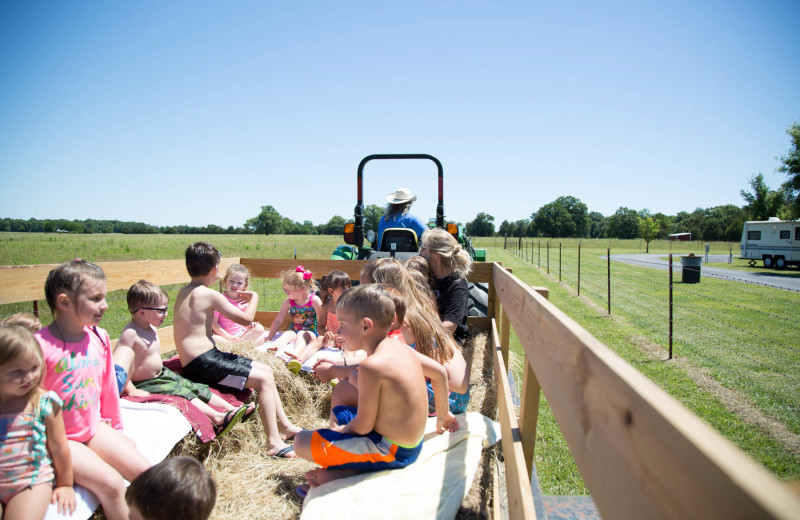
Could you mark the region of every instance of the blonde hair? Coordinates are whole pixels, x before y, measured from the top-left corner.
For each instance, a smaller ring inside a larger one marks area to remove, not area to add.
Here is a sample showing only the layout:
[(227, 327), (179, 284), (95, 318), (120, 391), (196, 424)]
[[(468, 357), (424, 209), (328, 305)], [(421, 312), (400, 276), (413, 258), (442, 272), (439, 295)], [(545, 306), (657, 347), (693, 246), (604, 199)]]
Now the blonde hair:
[(249, 285), (251, 274), (250, 270), (245, 266), (239, 263), (234, 263), (228, 267), (224, 276), (220, 281), (220, 292), (224, 291), (228, 280), (231, 275), (236, 274), (243, 274), (245, 278), (245, 290)]
[(388, 284), (396, 287), (406, 299), (406, 310), (404, 322), (413, 332), (416, 339), (416, 350), (422, 354), (443, 363), (452, 359), (456, 347), (454, 339), (444, 328), (429, 296), (420, 289), (402, 265), (396, 259), (386, 257), (374, 261), (375, 267), (372, 273), (373, 282)]
[(156, 305), (160, 300), (165, 299), (169, 301), (168, 295), (162, 288), (155, 284), (146, 280), (140, 280), (129, 288), (126, 297), (127, 302), (130, 313), (134, 314), (143, 307)]
[(32, 332), (38, 332), (43, 326), (40, 320), (33, 314), (19, 312), (21, 313), (16, 313), (4, 319), (0, 324), (0, 325), (5, 326), (18, 325), (26, 328)]
[(294, 289), (307, 289), (310, 291), (314, 291), (315, 287), (315, 283), (313, 279), (313, 273), (306, 270), (300, 265), (294, 270), (288, 270), (281, 272), (281, 278), (284, 285)]
[(35, 409), (38, 407), (38, 399), (41, 382), (44, 380), (46, 370), (43, 356), (40, 345), (30, 330), (22, 325), (4, 325), (0, 327), (0, 366), (11, 362), (23, 356), (33, 356), (38, 360), (40, 369), (38, 379), (25, 396)]
[(47, 302), (54, 316), (56, 312), (56, 301), (59, 294), (66, 294), (70, 299), (75, 300), (81, 289), (82, 285), (87, 279), (100, 280), (105, 280), (105, 275), (102, 269), (97, 265), (77, 258), (69, 262), (64, 263), (53, 269), (49, 273), (45, 283), (45, 294)]
[(472, 268), (472, 260), (468, 252), (461, 247), (452, 235), (443, 229), (439, 228), (427, 229), (422, 235), (421, 240), (421, 248), (427, 249), (433, 253), (437, 254), (441, 260), (444, 267), (462, 277), (466, 278), (469, 274)]

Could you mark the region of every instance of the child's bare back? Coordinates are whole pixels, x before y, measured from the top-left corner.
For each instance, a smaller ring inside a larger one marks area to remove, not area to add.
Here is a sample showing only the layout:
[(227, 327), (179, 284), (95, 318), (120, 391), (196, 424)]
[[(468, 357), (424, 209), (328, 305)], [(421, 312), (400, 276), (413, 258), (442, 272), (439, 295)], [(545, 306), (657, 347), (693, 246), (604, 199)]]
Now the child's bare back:
[(182, 366), (186, 365), (200, 355), (215, 347), (212, 337), (212, 325), (214, 306), (214, 295), (221, 294), (201, 284), (193, 282), (179, 290), (174, 307), (173, 330), (174, 338)]

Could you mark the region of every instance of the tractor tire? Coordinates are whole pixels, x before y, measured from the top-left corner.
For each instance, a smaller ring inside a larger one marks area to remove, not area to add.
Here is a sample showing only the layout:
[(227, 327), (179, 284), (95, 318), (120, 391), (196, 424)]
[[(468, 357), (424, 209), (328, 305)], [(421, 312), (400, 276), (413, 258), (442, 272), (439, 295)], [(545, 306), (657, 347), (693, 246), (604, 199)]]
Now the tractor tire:
[(469, 287), (468, 310), (468, 316), (483, 317), (487, 317), (488, 301), (488, 284), (484, 283), (475, 284), (470, 282)]

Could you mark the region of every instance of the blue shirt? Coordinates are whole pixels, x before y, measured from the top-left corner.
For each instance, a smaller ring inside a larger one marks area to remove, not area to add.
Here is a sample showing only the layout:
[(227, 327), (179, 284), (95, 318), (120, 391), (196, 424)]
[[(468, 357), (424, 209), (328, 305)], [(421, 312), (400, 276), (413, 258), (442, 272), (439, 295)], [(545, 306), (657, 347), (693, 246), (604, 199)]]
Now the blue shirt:
[(380, 250), (382, 237), (384, 230), (391, 228), (405, 228), (414, 230), (417, 235), (417, 241), (419, 241), (423, 232), (427, 229), (427, 225), (418, 216), (408, 213), (392, 216), (388, 222), (385, 215), (380, 219), (377, 233), (378, 237), (378, 250)]

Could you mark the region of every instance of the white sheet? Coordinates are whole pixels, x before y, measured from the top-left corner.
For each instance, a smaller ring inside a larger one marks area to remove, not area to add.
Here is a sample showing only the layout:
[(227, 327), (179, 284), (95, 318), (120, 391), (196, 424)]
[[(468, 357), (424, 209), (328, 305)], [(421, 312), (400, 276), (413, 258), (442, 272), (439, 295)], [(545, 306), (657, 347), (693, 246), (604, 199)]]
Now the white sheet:
[(428, 419), (422, 450), (417, 461), (406, 468), (358, 475), (334, 481), (311, 489), (305, 499), (301, 520), (321, 519), (326, 520), (372, 517), (387, 519), (428, 518), (453, 519), (471, 486), (480, 460), (482, 447), (492, 445), (500, 440), (500, 425), (475, 411), (457, 416), (462, 429), (454, 433), (446, 433), (439, 435), (435, 433), (435, 418)]
[[(153, 466), (165, 458), (176, 444), (186, 436), (191, 430), (190, 424), (176, 408), (168, 405), (157, 403), (136, 403), (121, 399), (121, 411), (124, 430), (125, 434), (136, 442), (137, 448)], [(87, 520), (99, 505), (99, 500), (93, 494), (83, 487), (76, 485), (77, 509), (72, 516), (59, 515), (55, 506), (51, 504), (44, 520)]]

